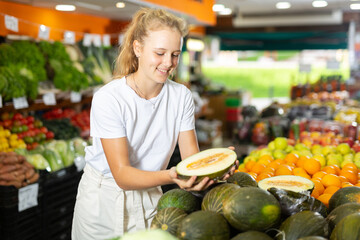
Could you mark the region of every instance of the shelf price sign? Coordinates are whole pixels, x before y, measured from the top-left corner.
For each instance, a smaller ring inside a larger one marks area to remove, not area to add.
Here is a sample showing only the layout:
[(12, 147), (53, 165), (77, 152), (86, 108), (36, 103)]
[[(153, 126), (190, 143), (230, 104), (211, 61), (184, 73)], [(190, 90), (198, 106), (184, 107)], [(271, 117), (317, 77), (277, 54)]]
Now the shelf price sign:
[(55, 94), (53, 93), (48, 93), (44, 94), (42, 98), (45, 105), (56, 105), (56, 101)]
[(26, 98), (27, 97), (20, 97), (16, 98), (13, 98), (13, 102), (15, 110), (16, 109), (21, 109), (29, 107), (28, 102)]
[(7, 15), (5, 15), (5, 28), (12, 31), (17, 32), (18, 32), (19, 28), (18, 30), (18, 19), (15, 17)]
[(0, 95), (0, 108), (4, 107), (3, 106), (2, 99), (2, 95)]
[(30, 208), (38, 205), (38, 200), (37, 202), (39, 185), (38, 183), (35, 183), (19, 189), (18, 196), (18, 202), (19, 200), (18, 207), (18, 211), (20, 212)]
[(70, 96), (70, 100), (72, 103), (76, 103), (80, 102), (82, 97), (81, 94), (82, 93), (71, 91)]

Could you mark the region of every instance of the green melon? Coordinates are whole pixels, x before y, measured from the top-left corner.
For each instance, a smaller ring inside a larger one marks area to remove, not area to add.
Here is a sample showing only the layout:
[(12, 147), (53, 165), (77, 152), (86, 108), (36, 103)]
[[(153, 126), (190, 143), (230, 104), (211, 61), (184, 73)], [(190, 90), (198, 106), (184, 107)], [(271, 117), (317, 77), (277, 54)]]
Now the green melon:
[(183, 160), (176, 166), (176, 170), (179, 178), (186, 179), (190, 178), (192, 176), (197, 176), (196, 182), (200, 182), (203, 178), (208, 177), (214, 180), (218, 180), (222, 178), (231, 168), (235, 163), (237, 159), (237, 155), (234, 151), (227, 148), (212, 148), (197, 153)]
[(157, 209), (158, 211), (162, 209), (170, 207), (174, 207), (179, 208), (183, 210), (187, 213), (191, 213), (192, 212), (200, 209), (200, 200), (195, 196), (191, 193), (185, 190), (181, 189), (172, 189), (163, 194), (160, 198), (157, 205)]
[(177, 230), (180, 223), (187, 215), (187, 214), (184, 210), (174, 207), (168, 207), (170, 208), (165, 208), (158, 211), (156, 215), (154, 217), (151, 223), (151, 229), (161, 229), (170, 233), (176, 236)]
[(205, 195), (202, 201), (201, 209), (203, 210), (207, 210), (216, 212), (222, 214), (223, 212), (223, 201), (229, 197), (235, 190), (241, 188), (238, 185), (230, 183), (225, 183), (217, 186), (213, 188), (208, 192)]
[(228, 184), (229, 183), (233, 183), (238, 185), (242, 187), (255, 187), (257, 186), (257, 182), (250, 174), (243, 172), (237, 172), (235, 173), (227, 179)]
[(272, 238), (268, 235), (262, 232), (256, 231), (245, 231), (247, 232), (240, 233), (235, 236), (236, 237), (231, 238), (231, 240), (270, 240), (274, 239)]
[(281, 232), (281, 234), (278, 234), (276, 238), (278, 240), (284, 240), (282, 239), (291, 240), (297, 240), (302, 237), (311, 236), (316, 236), (327, 237), (329, 232), (328, 229), (328, 225), (325, 219), (322, 215), (317, 212), (310, 211), (306, 209), (305, 211), (299, 212), (289, 217), (284, 221), (282, 223), (279, 229)]
[(280, 205), (276, 198), (268, 192), (262, 189), (253, 187), (246, 187), (238, 189), (229, 197), (223, 202), (223, 208), (224, 216), (233, 227), (241, 231), (246, 231), (250, 230), (263, 231), (267, 229), (276, 225), (280, 219), (281, 213)]
[(300, 176), (290, 175), (280, 175), (282, 176), (278, 176), (266, 178), (259, 181), (258, 184), (259, 188), (261, 188), (265, 190), (267, 190), (272, 187), (281, 189), (288, 190), (295, 192), (312, 192), (312, 191), (314, 187), (314, 183), (310, 180), (306, 178)]
[(230, 232), (228, 224), (225, 219), (222, 215), (211, 211), (197, 211), (190, 214), (182, 220), (178, 228), (177, 237), (182, 240), (228, 240), (230, 237)]
[(341, 205), (332, 210), (326, 219), (328, 221), (329, 227), (332, 231), (340, 220), (349, 215), (356, 212), (360, 212), (360, 204), (358, 203), (347, 203), (342, 205)]
[(353, 213), (343, 218), (335, 227), (331, 234), (330, 239), (331, 240), (359, 240), (360, 238), (360, 214), (358, 211), (357, 213)]
[(353, 203), (360, 203), (360, 187), (353, 186), (351, 187), (341, 188), (333, 194), (329, 201), (329, 210), (331, 211), (337, 207), (343, 204), (352, 202)]

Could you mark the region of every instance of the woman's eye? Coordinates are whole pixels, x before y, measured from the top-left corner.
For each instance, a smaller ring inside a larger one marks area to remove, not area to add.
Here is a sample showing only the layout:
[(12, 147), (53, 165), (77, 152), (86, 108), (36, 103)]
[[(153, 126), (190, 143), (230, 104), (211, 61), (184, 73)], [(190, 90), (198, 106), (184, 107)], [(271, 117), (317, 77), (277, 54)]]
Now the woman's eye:
[(162, 53), (156, 53), (157, 55), (161, 56), (165, 55)]
[(173, 57), (177, 58), (178, 56), (179, 58), (179, 54), (173, 54)]

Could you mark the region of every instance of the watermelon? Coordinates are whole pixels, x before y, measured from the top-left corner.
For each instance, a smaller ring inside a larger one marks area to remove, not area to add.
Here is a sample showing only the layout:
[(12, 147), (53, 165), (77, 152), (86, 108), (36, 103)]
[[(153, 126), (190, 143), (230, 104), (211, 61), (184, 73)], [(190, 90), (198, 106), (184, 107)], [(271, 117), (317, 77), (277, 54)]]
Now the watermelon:
[(358, 211), (357, 213), (353, 213), (343, 218), (335, 227), (331, 234), (330, 239), (331, 240), (359, 240), (360, 238), (360, 214)]
[(231, 196), (224, 200), (223, 205), (223, 212), (225, 217), (230, 224), (235, 228), (241, 231), (246, 231), (250, 230), (263, 231), (267, 229), (276, 225), (280, 219), (281, 215), (281, 210), (280, 205), (276, 198), (268, 192), (262, 189), (253, 187), (244, 187), (236, 190)]
[(282, 176), (278, 176), (266, 178), (259, 181), (258, 184), (259, 188), (266, 190), (272, 187), (277, 188), (288, 190), (295, 192), (311, 192), (314, 188), (314, 183), (310, 180), (306, 178), (300, 176), (290, 175), (280, 175)]
[(332, 210), (326, 219), (328, 221), (329, 227), (332, 231), (334, 228), (340, 220), (349, 215), (356, 212), (360, 212), (360, 204), (358, 203), (346, 203), (344, 204), (339, 206)]
[(237, 172), (235, 173), (227, 179), (228, 184), (229, 183), (233, 183), (238, 185), (242, 187), (257, 187), (257, 181), (249, 174), (245, 172)]
[(234, 151), (227, 148), (212, 148), (197, 153), (191, 156), (184, 159), (176, 166), (176, 170), (179, 178), (186, 179), (190, 178), (192, 176), (197, 176), (196, 182), (200, 182), (203, 178), (208, 177), (213, 180), (219, 180), (234, 166), (237, 159), (237, 155)]
[(360, 203), (360, 187), (352, 186), (350, 187), (342, 188), (335, 192), (331, 197), (329, 201), (329, 210), (331, 211), (337, 207), (343, 204), (352, 202), (355, 203)]
[(236, 237), (231, 238), (231, 240), (270, 240), (274, 239), (272, 238), (268, 235), (262, 232), (256, 231), (245, 231), (247, 232), (240, 233), (235, 236)]
[(180, 224), (178, 230), (177, 237), (182, 240), (228, 240), (230, 237), (230, 232), (228, 224), (225, 219), (221, 214), (216, 213), (212, 211), (195, 211), (184, 218)]
[(296, 240), (302, 237), (311, 236), (316, 236), (327, 237), (329, 232), (328, 225), (325, 219), (322, 215), (317, 212), (310, 211), (306, 209), (305, 211), (299, 212), (289, 217), (284, 221), (281, 224), (280, 228), (281, 234), (278, 234), (276, 237), (277, 240), (284, 240), (282, 239), (291, 240)]
[(175, 236), (176, 236), (177, 230), (180, 223), (187, 215), (187, 213), (183, 210), (179, 208), (173, 207), (168, 207), (170, 208), (166, 208), (159, 210), (152, 220), (150, 228), (153, 229), (161, 229), (170, 233)]
[(225, 183), (217, 186), (213, 188), (208, 192), (205, 195), (202, 201), (201, 209), (203, 210), (207, 210), (216, 212), (222, 214), (223, 212), (223, 203), (224, 199), (227, 199), (235, 190), (240, 188), (241, 187), (237, 185), (232, 183)]

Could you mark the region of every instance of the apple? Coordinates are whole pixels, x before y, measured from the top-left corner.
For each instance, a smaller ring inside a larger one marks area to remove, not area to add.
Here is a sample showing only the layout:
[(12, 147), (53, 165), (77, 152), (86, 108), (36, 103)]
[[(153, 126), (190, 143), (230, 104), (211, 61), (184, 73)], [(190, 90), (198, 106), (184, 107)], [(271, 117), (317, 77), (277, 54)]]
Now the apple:
[(283, 137), (277, 137), (274, 139), (275, 149), (284, 150), (285, 150), (288, 145), (287, 138)]
[(297, 143), (297, 145), (296, 143), (294, 147), (296, 151), (297, 149), (298, 151), (304, 149), (308, 149), (308, 147), (305, 147), (307, 146), (302, 143)]
[(359, 169), (360, 167), (360, 159), (356, 159), (355, 161), (354, 159), (354, 163)]
[(348, 163), (354, 163), (352, 160), (348, 159), (347, 160), (343, 160), (341, 164), (340, 165), (341, 169), (342, 168)]
[(248, 155), (248, 156), (245, 157), (243, 161), (243, 163), (246, 163), (250, 161), (255, 161), (256, 163), (257, 159), (253, 156)]
[(286, 153), (289, 153), (293, 151), (294, 149), (295, 148), (291, 145), (290, 146), (289, 144), (285, 150)]
[(350, 153), (350, 146), (346, 143), (340, 143), (336, 148), (338, 152), (339, 152), (343, 155), (345, 155), (349, 153)]
[(317, 154), (315, 155), (319, 154), (322, 154), (322, 148), (323, 148), (320, 144), (316, 144), (311, 147), (311, 151), (314, 155)]
[(343, 158), (341, 154), (335, 153), (329, 153), (331, 154), (327, 155), (327, 165), (332, 165), (334, 164), (340, 167), (341, 163), (343, 160)]
[(286, 155), (286, 152), (280, 149), (275, 149), (273, 152), (272, 157), (273, 155), (274, 159), (284, 159)]
[(275, 150), (275, 143), (276, 142), (272, 141), (270, 142), (269, 142), (267, 147), (272, 151)]
[(322, 154), (325, 156), (330, 155), (328, 154), (335, 153), (337, 151), (335, 147), (331, 145), (326, 145), (328, 146), (324, 146), (322, 149)]
[(326, 157), (325, 159), (324, 155), (320, 154), (316, 154), (311, 157), (320, 162), (321, 166), (322, 167), (326, 166)]

